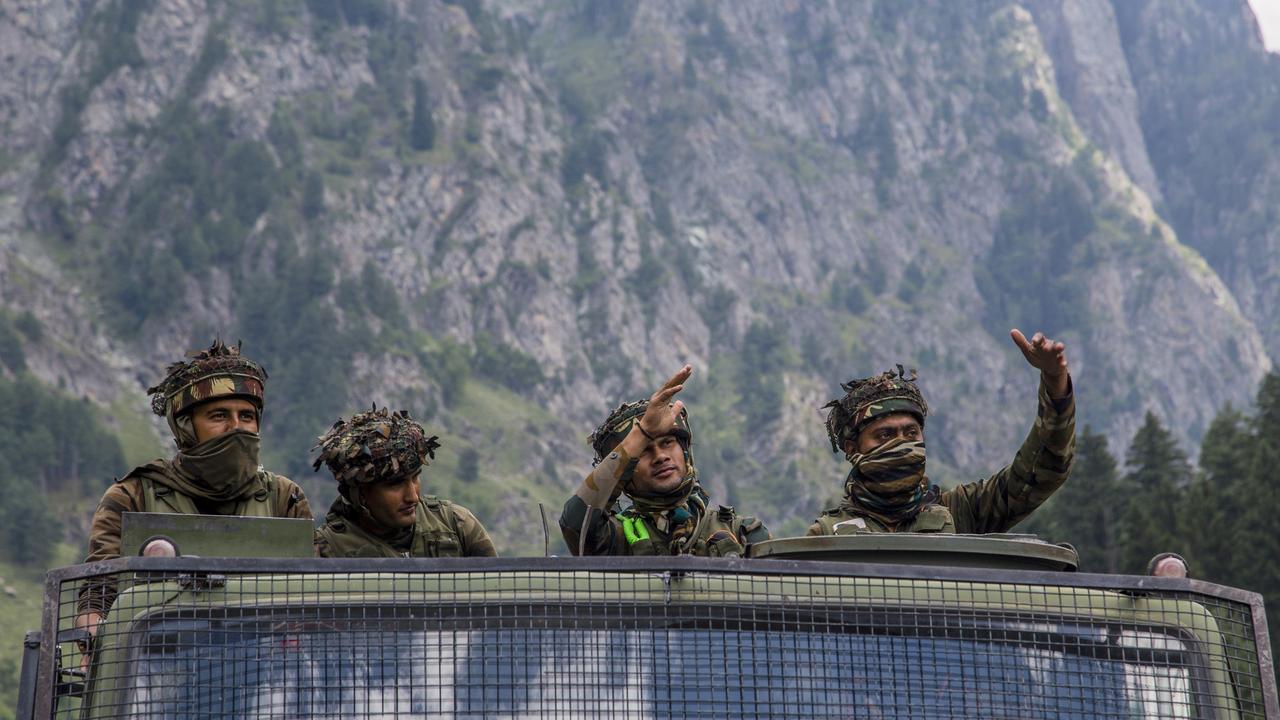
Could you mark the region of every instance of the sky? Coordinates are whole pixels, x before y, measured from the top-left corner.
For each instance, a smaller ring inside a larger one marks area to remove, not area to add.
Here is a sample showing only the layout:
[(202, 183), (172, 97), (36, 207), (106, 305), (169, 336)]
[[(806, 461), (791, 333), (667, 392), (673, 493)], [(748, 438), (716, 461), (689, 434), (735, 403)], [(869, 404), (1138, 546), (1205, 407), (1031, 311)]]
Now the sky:
[(1249, 0), (1259, 23), (1267, 50), (1274, 52), (1280, 50), (1280, 0)]

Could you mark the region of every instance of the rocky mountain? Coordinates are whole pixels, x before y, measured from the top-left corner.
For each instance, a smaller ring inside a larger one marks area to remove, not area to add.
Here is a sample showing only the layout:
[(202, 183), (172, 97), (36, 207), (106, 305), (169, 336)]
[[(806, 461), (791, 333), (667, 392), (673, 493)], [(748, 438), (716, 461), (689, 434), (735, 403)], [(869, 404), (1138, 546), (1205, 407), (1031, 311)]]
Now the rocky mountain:
[[(599, 3), (583, 1), (381, 0), (116, 0), (94, 4), (49, 0), (0, 6), (0, 305), (9, 319), (33, 315), (43, 332), (17, 336), (31, 377), (94, 405), (134, 459), (162, 448), (162, 424), (145, 418), (143, 390), (171, 359), (219, 334), (238, 339), (272, 371), (264, 436), (272, 463), (298, 476), (322, 506), (333, 492), (309, 472), (309, 444), (338, 415), (374, 401), (412, 410), (446, 441), (433, 487), (476, 508), (508, 552), (542, 550), (536, 503), (551, 515), (591, 465), (583, 438), (620, 399), (640, 397), (687, 360), (696, 370), (688, 392), (699, 468), (716, 499), (760, 515), (782, 533), (799, 531), (839, 490), (843, 461), (828, 449), (818, 409), (844, 381), (902, 364), (918, 368), (934, 414), (928, 421), (931, 475), (946, 482), (973, 479), (1007, 463), (1033, 415), (1036, 377), (1007, 338), (1009, 327), (1044, 331), (1068, 343), (1081, 418), (1125, 445), (1150, 409), (1190, 444), (1224, 403), (1245, 407), (1280, 348), (1280, 267), (1275, 214), (1278, 66), (1264, 50), (1246, 0), (1051, 0)], [(102, 468), (103, 483), (126, 468)]]

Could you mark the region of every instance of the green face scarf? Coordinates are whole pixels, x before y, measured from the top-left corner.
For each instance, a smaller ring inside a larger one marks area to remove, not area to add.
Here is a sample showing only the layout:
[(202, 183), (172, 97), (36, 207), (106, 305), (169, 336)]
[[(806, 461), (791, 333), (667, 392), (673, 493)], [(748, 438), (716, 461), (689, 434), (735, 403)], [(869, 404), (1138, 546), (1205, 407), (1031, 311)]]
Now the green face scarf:
[(256, 478), (259, 467), (259, 435), (245, 430), (233, 430), (179, 451), (173, 464), (176, 474), (166, 478), (174, 489), (191, 496), (215, 502), (223, 502), (244, 498), (257, 490)]
[(921, 508), (936, 501), (937, 497), (929, 485), (925, 472), (925, 444), (921, 441), (906, 441), (901, 438), (896, 438), (864, 454), (855, 452), (849, 456), (853, 466), (846, 480), (843, 508), (852, 512), (871, 516), (888, 525), (894, 525), (914, 518)]

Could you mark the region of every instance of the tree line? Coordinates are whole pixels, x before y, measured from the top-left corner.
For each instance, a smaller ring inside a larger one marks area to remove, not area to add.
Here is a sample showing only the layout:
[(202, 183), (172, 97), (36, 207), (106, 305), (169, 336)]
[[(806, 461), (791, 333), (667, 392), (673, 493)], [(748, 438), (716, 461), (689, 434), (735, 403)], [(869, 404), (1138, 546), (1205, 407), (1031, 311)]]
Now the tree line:
[(83, 496), (101, 494), (104, 477), (123, 472), (123, 454), (119, 441), (105, 426), (98, 411), (88, 400), (74, 398), (46, 387), (27, 372), (19, 372), (10, 377), (0, 376), (0, 498), (0, 557), (35, 567), (44, 566), (55, 546), (64, 539), (75, 518), (65, 511)]
[(1175, 552), (1187, 559), (1193, 577), (1262, 593), (1269, 618), (1280, 617), (1280, 533), (1275, 529), (1280, 507), (1280, 373), (1272, 372), (1262, 380), (1252, 409), (1240, 410), (1228, 404), (1219, 411), (1202, 438), (1198, 461), (1195, 466), (1157, 416), (1149, 411), (1121, 463), (1110, 450), (1108, 436), (1086, 427), (1077, 437), (1076, 461), (1070, 480), (1027, 527), (1047, 538), (1071, 542), (1079, 551), (1081, 572), (1144, 574), (1150, 559), (1159, 552)]

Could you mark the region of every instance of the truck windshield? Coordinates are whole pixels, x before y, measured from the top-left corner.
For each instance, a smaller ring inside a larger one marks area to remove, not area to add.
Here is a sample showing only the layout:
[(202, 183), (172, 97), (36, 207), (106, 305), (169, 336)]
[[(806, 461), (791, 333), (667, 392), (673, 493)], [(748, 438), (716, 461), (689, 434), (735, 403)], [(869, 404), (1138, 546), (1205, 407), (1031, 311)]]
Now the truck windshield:
[(1199, 717), (1187, 646), (1167, 635), (1131, 629), (971, 620), (941, 628), (884, 628), (802, 624), (790, 629), (777, 623), (680, 622), (677, 626), (645, 627), (643, 622), (609, 628), (591, 622), (550, 624), (513, 612), (460, 622), (359, 608), (322, 620), (291, 620), (287, 617), (155, 618), (136, 634), (121, 715), (134, 718), (241, 717), (534, 717), (705, 718), (864, 717), (961, 718), (1022, 717), (1061, 718)]

